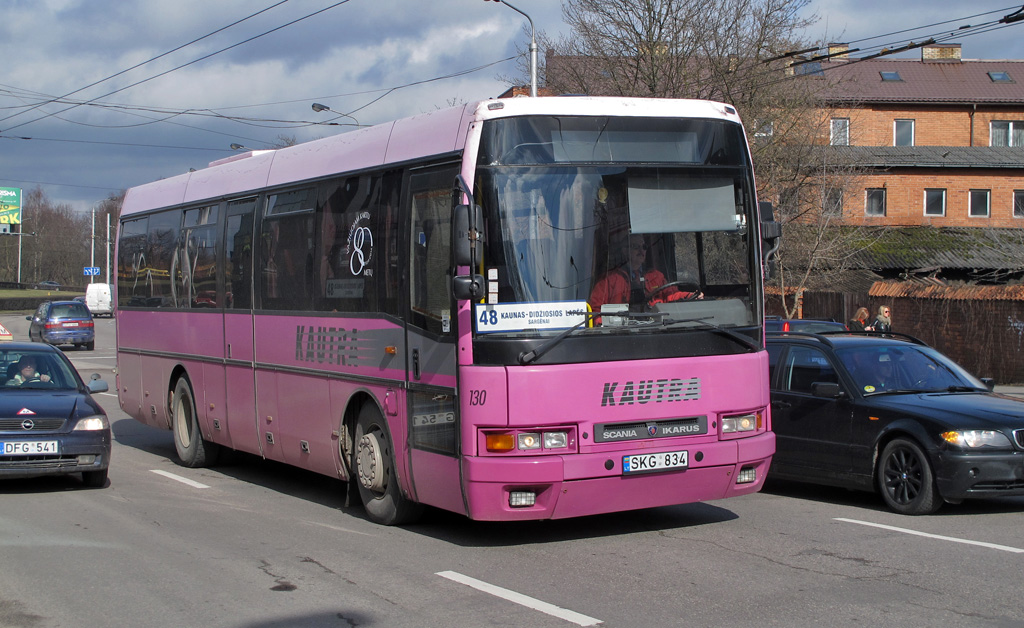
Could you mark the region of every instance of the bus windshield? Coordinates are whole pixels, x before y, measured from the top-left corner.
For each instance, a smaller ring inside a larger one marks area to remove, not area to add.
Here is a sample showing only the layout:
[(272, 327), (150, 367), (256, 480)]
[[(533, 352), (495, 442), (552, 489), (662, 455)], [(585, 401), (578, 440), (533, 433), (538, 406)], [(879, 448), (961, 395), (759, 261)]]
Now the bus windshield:
[(487, 228), (484, 267), (489, 290), (486, 304), (477, 305), (476, 333), (519, 336), (549, 335), (581, 323), (582, 333), (625, 328), (638, 333), (678, 330), (691, 326), (737, 327), (757, 325), (757, 258), (753, 250), (753, 193), (739, 125), (717, 120), (661, 120), (551, 117), (488, 121), (478, 165), (476, 197), (484, 209)]

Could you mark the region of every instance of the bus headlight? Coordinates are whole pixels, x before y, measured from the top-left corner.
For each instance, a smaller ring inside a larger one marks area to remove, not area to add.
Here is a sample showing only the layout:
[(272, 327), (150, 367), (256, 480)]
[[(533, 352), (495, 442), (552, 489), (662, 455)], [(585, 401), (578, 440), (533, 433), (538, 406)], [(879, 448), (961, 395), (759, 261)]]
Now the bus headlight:
[(518, 449), (523, 450), (533, 450), (541, 448), (541, 435), (538, 433), (530, 432), (518, 433)]
[(754, 431), (757, 429), (759, 421), (757, 415), (753, 414), (747, 414), (745, 415), (722, 417), (722, 433), (734, 433)]
[(557, 449), (566, 448), (568, 445), (568, 432), (545, 432), (543, 435), (543, 445), (545, 449)]

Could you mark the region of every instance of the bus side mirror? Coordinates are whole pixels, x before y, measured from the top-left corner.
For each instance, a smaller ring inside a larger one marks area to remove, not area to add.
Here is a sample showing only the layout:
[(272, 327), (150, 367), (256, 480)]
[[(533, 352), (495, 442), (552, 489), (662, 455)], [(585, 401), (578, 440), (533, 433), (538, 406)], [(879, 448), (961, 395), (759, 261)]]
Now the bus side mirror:
[(478, 267), (482, 260), (482, 246), (483, 234), (482, 230), (483, 220), (482, 208), (477, 205), (456, 205), (453, 216), (453, 242), (454, 266), (463, 266)]
[(765, 275), (766, 279), (770, 277), (774, 270), (774, 263), (771, 258), (776, 253), (779, 248), (781, 243), (782, 229), (781, 224), (775, 221), (773, 204), (770, 202), (759, 202), (760, 224), (761, 233), (763, 262), (766, 268)]
[(469, 274), (471, 275), (458, 276), (452, 277), (452, 292), (454, 297), (458, 300), (480, 300), (486, 295), (484, 276), (477, 274)]

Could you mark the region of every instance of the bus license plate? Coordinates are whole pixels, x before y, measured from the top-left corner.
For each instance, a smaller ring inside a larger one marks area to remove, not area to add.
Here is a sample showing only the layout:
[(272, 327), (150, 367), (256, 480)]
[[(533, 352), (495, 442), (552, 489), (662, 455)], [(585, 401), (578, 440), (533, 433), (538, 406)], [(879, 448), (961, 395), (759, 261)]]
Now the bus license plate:
[(636, 454), (624, 456), (622, 460), (622, 468), (623, 474), (628, 474), (641, 472), (656, 471), (679, 468), (686, 468), (688, 464), (688, 451), (682, 451), (666, 452), (646, 454)]
[(0, 441), (0, 446), (2, 446), (2, 455), (9, 456), (21, 456), (51, 454), (59, 454), (59, 446), (57, 441), (17, 441), (13, 442), (5, 441)]

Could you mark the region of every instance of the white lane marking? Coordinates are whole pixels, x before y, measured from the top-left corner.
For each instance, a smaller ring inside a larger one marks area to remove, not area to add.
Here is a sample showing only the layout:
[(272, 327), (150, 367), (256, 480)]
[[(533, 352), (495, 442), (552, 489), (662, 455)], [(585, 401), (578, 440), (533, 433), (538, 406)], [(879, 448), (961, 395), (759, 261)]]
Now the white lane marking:
[(150, 470), (154, 473), (199, 489), (210, 488), (209, 486), (162, 470)]
[(444, 571), (434, 574), (478, 590), (564, 620), (582, 626), (593, 626), (603, 623), (603, 621), (565, 609), (553, 605), (519, 593), (500, 587), (451, 571)]
[(838, 521), (879, 528), (897, 532), (951, 542), (978, 546), (1013, 553), (1024, 553), (1024, 549), (984, 542), (957, 538), (926, 533), (909, 529), (845, 518), (834, 518)]
[(368, 536), (375, 536), (374, 534), (336, 526), (313, 521), (308, 521), (302, 521), (309, 525), (313, 525), (322, 527), (339, 532), (363, 535)]

